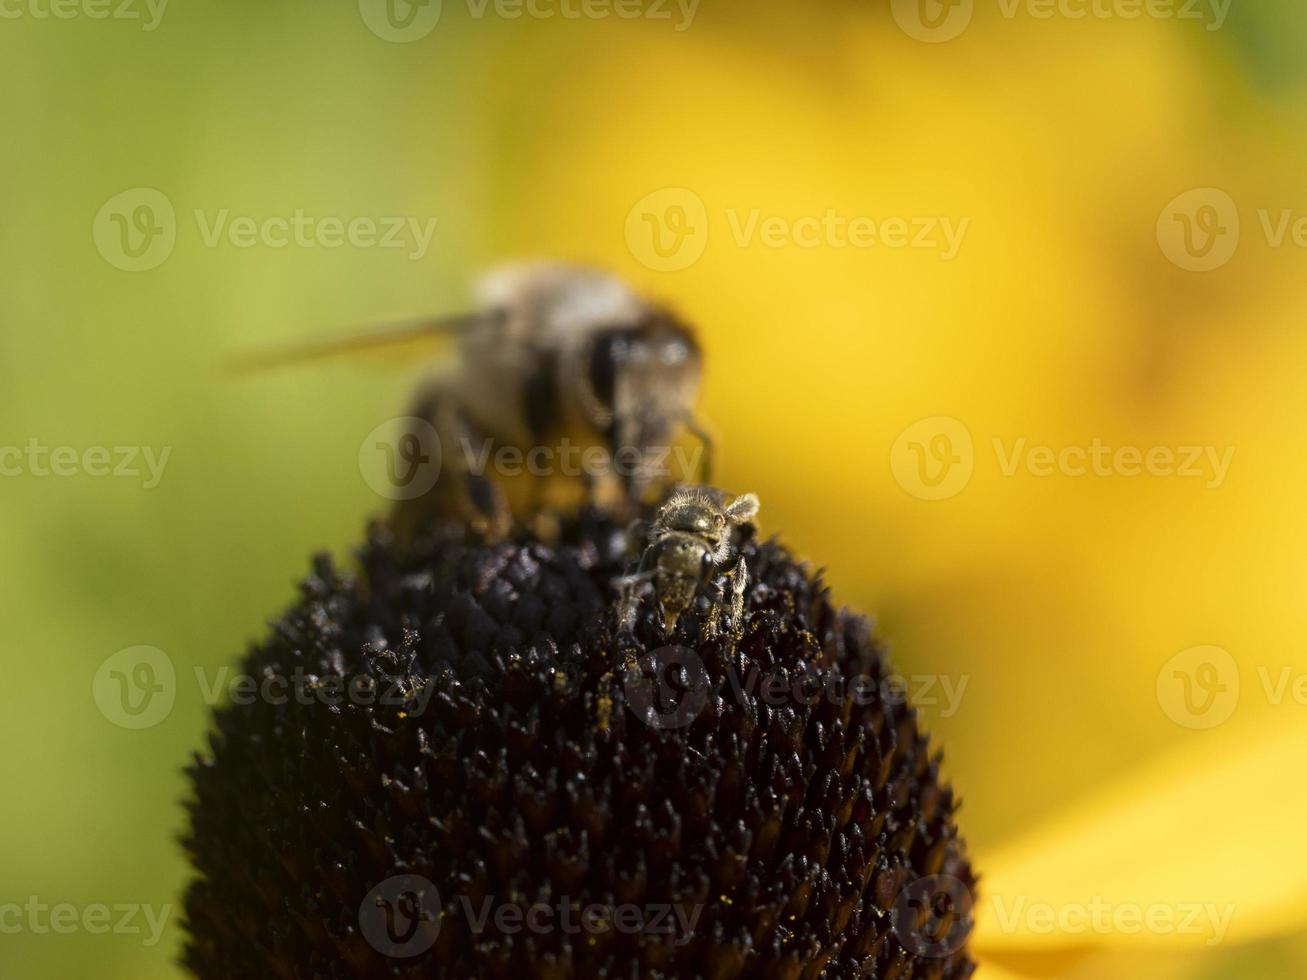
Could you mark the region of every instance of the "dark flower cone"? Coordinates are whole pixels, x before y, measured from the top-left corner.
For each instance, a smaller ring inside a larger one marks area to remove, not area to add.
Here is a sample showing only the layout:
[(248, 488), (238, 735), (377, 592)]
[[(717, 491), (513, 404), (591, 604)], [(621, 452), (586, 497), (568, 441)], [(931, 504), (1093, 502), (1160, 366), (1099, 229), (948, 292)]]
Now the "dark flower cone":
[[(217, 710), (210, 753), (192, 766), (191, 828), (185, 842), (197, 875), (186, 896), (186, 967), (201, 978), (455, 977), (460, 978), (964, 978), (974, 969), (965, 950), (973, 880), (954, 821), (955, 804), (911, 707), (880, 695), (889, 668), (864, 619), (834, 609), (820, 580), (773, 542), (742, 542), (751, 580), (742, 637), (700, 640), (703, 608), (686, 615), (668, 638), (647, 601), (633, 637), (614, 634), (612, 580), (625, 570), (622, 532), (599, 516), (583, 515), (553, 548), (527, 538), (488, 547), (451, 528), (401, 550), (381, 527), (373, 529), (356, 577), (319, 558), (296, 603), (243, 665), (263, 693)], [(518, 914), (536, 905), (534, 923)]]

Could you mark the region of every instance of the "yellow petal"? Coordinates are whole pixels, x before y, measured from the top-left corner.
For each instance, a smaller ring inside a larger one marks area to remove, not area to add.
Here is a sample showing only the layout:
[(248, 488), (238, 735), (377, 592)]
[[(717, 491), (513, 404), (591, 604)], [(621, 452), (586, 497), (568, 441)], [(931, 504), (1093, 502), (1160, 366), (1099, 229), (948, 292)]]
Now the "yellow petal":
[(984, 980), (1023, 980), (1023, 975), (1009, 970), (990, 960), (981, 960), (978, 976)]
[(977, 859), (984, 875), (977, 907), (976, 949), (993, 953), (1115, 946), (1207, 950), (1289, 932), (1307, 920), (1307, 863), (1304, 859), (1303, 815), (1307, 810), (1307, 786), (1299, 776), (1307, 750), (1307, 720), (1301, 712), (1281, 715), (1278, 727), (1228, 728), (1193, 735), (1173, 750), (1087, 797), (1041, 830), (1020, 836), (1008, 849)]
[(1080, 950), (994, 955), (979, 957), (981, 980), (1101, 980), (1105, 977), (1147, 978), (1151, 980), (1184, 980), (1199, 975), (1207, 961), (1202, 955), (1176, 955), (1174, 951), (1114, 950)]

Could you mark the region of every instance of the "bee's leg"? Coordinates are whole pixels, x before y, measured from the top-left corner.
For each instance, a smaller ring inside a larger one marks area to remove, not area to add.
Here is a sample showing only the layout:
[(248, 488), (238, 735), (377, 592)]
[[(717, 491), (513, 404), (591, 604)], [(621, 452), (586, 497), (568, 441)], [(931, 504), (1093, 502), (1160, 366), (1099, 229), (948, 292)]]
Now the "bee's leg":
[(552, 545), (557, 543), (562, 534), (562, 523), (558, 513), (548, 507), (547, 485), (548, 477), (532, 474), (528, 501), (526, 505), (527, 520), (534, 534), (543, 541)]
[(587, 507), (600, 509), (600, 494), (599, 477), (586, 466), (583, 466), (581, 476), (584, 492), (584, 500)]
[(745, 597), (748, 583), (748, 569), (743, 557), (739, 556), (731, 573), (732, 594), (731, 599), (731, 616), (732, 628), (736, 636), (742, 635)]
[(724, 592), (720, 584), (715, 581), (709, 581), (705, 586), (705, 592), (709, 601), (709, 611), (702, 627), (702, 639), (709, 640), (718, 636), (722, 631), (722, 611)]
[[(694, 416), (687, 416), (685, 420), (686, 430), (701, 443), (701, 461), (696, 481), (707, 486), (712, 484), (714, 442), (712, 437)], [(687, 478), (684, 482), (692, 482)]]
[(635, 627), (640, 602), (652, 588), (653, 571), (640, 571), (633, 574), (620, 577), (615, 582), (619, 589), (618, 612), (619, 632), (632, 633)]
[[(737, 639), (743, 632), (744, 601), (748, 578), (747, 568), (742, 558), (738, 558), (733, 566), (725, 573), (730, 583), (730, 629), (733, 636)], [(705, 639), (711, 639), (723, 633), (723, 616), (726, 599), (725, 591), (718, 581), (709, 581), (705, 590), (710, 601), (710, 611), (703, 630)]]
[[(465, 466), (461, 475), (463, 503), (472, 516), (472, 523), (480, 528), (490, 539), (500, 539), (506, 535), (511, 524), (511, 517), (502, 488), (488, 474), (476, 472)], [(458, 424), (461, 431), (457, 445), (472, 444), (463, 442), (461, 437), (465, 435), (470, 441), (482, 438), (461, 412)]]
[[(395, 494), (386, 493), (394, 502), (388, 520), (391, 529), (400, 542), (410, 542), (418, 531), (432, 520), (447, 519), (461, 516), (454, 506), (448, 485), (458, 460), (445, 460), (444, 444), (448, 441), (443, 419), (451, 397), (440, 383), (429, 383), (421, 388), (408, 413), (410, 423), (398, 449), (378, 444), (378, 448), (386, 448), (392, 466), (389, 476), (394, 484)], [(431, 446), (433, 430), (436, 452)], [(405, 468), (397, 468), (394, 463), (402, 463)], [(421, 492), (409, 493), (410, 488)]]
[(626, 482), (617, 472), (616, 463), (610, 447), (604, 446), (605, 455), (602, 464), (590, 458), (588, 446), (582, 458), (582, 471), (580, 475), (585, 507), (618, 520), (627, 519), (638, 513), (638, 508), (632, 506)]
[(479, 457), (465, 448), (483, 446), (488, 438), (449, 394), (433, 389), (428, 395), (442, 446), (442, 471), (438, 486), (438, 501), (441, 511), (466, 522), (494, 541), (506, 535), (511, 524), (511, 517), (503, 491), (490, 474), (473, 470), (474, 460)]
[(628, 553), (641, 555), (636, 571), (616, 578), (613, 582), (619, 593), (618, 604), (619, 631), (633, 633), (640, 600), (651, 590), (654, 573), (653, 564), (648, 560), (645, 522), (634, 520), (626, 529), (626, 545)]
[(640, 600), (654, 589), (654, 579), (657, 572), (659, 549), (654, 545), (643, 550), (638, 564), (633, 571), (614, 580), (614, 585), (619, 589), (618, 612), (619, 630), (628, 633), (634, 632)]
[(607, 457), (607, 472), (595, 477), (591, 493), (601, 509), (619, 518), (635, 517), (642, 513), (649, 482), (642, 460), (632, 460), (630, 449), (621, 443), (610, 440), (606, 447)]
[(646, 521), (638, 518), (629, 523), (625, 532), (625, 540), (628, 553), (632, 555), (639, 554), (643, 556), (649, 545), (650, 524)]

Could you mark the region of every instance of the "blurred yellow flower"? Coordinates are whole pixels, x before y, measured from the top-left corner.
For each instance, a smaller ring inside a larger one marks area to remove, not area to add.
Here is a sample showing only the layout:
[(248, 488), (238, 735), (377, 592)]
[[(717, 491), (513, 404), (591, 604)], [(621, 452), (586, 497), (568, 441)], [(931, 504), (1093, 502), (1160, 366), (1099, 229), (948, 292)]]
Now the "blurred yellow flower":
[[(192, 673), (221, 670), (288, 589), (310, 547), (346, 551), (376, 498), (359, 478), (354, 454), (366, 433), (405, 404), (408, 381), (329, 368), (264, 385), (232, 386), (214, 369), (226, 352), (374, 317), (455, 307), (472, 274), (502, 257), (542, 255), (609, 265), (701, 326), (708, 362), (705, 414), (716, 424), (723, 486), (760, 493), (763, 525), (824, 566), (840, 600), (875, 612), (965, 804), (960, 818), (982, 877), (974, 945), (988, 977), (1253, 979), (1307, 974), (1299, 769), (1307, 714), (1304, 583), (1304, 302), (1303, 10), (1274, 0), (1136, 3), (1132, 0), (921, 0), (664, 4), (668, 18), (501, 16), (497, 5), (413, 4), (405, 27), (372, 0), (313, 11), (277, 4), (168, 5), (141, 19), (39, 16), (42, 4), (12, 4), (0, 40), (7, 131), (0, 386), (7, 445), (176, 448), (159, 486), (92, 476), (0, 479), (0, 569), (20, 589), (5, 622), (16, 663), (0, 733), (13, 745), (4, 781), (25, 791), (0, 817), (0, 861), (9, 891), (50, 901), (174, 902), (187, 873), (174, 839), (182, 767), (209, 714)], [(384, 249), (243, 247), (205, 238), (217, 215), (262, 221), (302, 210), (322, 217), (405, 215), (434, 231), (422, 260)], [(169, 972), (176, 918), (155, 947), (122, 936), (57, 943), (29, 932), (0, 943), (0, 974), (141, 977)], [(116, 728), (90, 696), (95, 672), (134, 645), (156, 646), (177, 665), (178, 697), (167, 719), (146, 732)], [(104, 213), (125, 199), (175, 226), (142, 255), (114, 252), (125, 231)]]
[[(686, 33), (591, 24), (587, 34), (540, 29), (519, 36), (510, 56), (533, 67), (529, 101), (515, 73), (490, 80), (495, 155), (520, 162), (493, 181), (492, 255), (549, 253), (612, 264), (704, 325), (710, 370), (706, 410), (723, 436), (724, 485), (759, 490), (766, 524), (824, 563), (842, 598), (878, 612), (906, 673), (969, 682), (959, 711), (920, 708), (946, 747), (982, 880), (975, 943), (990, 976), (1203, 976), (1245, 944), (1301, 928), (1307, 879), (1294, 827), (1304, 794), (1286, 779), (1305, 746), (1302, 711), (1275, 678), (1307, 671), (1302, 645), (1300, 439), (1307, 408), (1297, 376), (1307, 343), (1291, 312), (1300, 303), (1302, 251), (1288, 246), (1302, 142), (1240, 74), (1227, 38), (1160, 19), (1036, 19), (978, 5), (965, 34), (946, 44), (922, 44), (883, 12), (853, 6), (764, 4), (707, 13)], [(1171, 707), (1185, 697), (1175, 657), (1211, 645), (1227, 652), (1219, 681), (1243, 682), (1220, 726), (1194, 731)]]

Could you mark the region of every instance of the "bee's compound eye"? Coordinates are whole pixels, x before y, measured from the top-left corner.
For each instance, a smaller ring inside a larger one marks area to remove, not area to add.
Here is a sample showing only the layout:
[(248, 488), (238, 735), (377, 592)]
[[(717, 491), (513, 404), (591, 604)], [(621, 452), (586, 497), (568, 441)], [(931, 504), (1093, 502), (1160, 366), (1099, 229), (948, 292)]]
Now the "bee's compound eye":
[(588, 378), (591, 389), (597, 401), (607, 408), (613, 407), (617, 375), (620, 367), (631, 358), (631, 339), (628, 331), (611, 330), (597, 334), (590, 351), (588, 370)]
[(700, 562), (700, 568), (701, 574), (705, 579), (709, 577), (715, 568), (715, 563), (713, 555), (710, 551), (704, 550), (701, 555)]
[(687, 359), (689, 351), (687, 345), (680, 341), (674, 341), (665, 345), (661, 352), (661, 359), (664, 364), (670, 366), (682, 363)]

